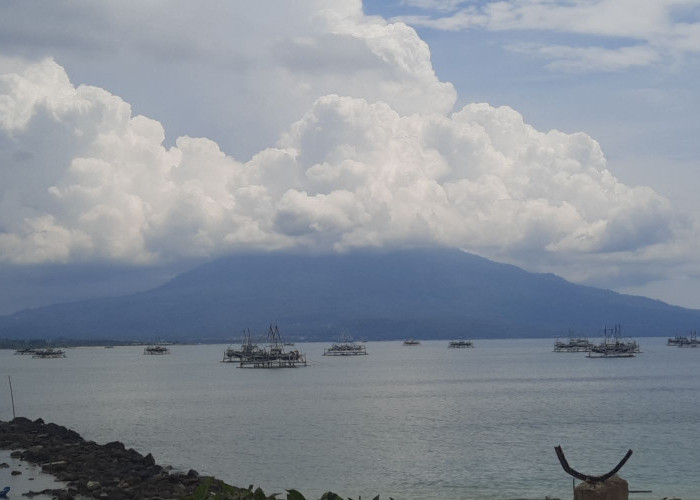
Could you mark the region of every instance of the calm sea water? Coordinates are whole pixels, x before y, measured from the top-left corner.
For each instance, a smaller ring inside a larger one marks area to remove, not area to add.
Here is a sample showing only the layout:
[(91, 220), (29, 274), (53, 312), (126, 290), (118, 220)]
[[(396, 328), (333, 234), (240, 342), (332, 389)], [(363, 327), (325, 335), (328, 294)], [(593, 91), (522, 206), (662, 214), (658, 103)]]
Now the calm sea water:
[(278, 370), (241, 369), (220, 362), (225, 346), (173, 346), (169, 356), (144, 356), (140, 347), (70, 349), (65, 359), (37, 360), (0, 350), (0, 420), (12, 418), (7, 375), (12, 377), (17, 414), (63, 424), (100, 443), (119, 440), (143, 453), (151, 452), (160, 464), (212, 474), (236, 486), (260, 485), (268, 494), (295, 487), (311, 498), (329, 489), (343, 496), (370, 498), (377, 494), (398, 499), (447, 499), (572, 498), (572, 479), (562, 471), (553, 448), (561, 444), (572, 467), (589, 474), (608, 472), (630, 448), (635, 452), (621, 473), (633, 490), (653, 490), (653, 494), (632, 495), (639, 500), (675, 495), (686, 499), (700, 498), (699, 458), (700, 402), (700, 350), (665, 347), (665, 339), (640, 339), (643, 353), (632, 359), (588, 359), (581, 353), (552, 353), (553, 340), (475, 341), (475, 349), (447, 349), (447, 341), (424, 342), (418, 347), (403, 347), (400, 342), (369, 342), (367, 357), (323, 358), (324, 344), (296, 344), (309, 358), (308, 368)]

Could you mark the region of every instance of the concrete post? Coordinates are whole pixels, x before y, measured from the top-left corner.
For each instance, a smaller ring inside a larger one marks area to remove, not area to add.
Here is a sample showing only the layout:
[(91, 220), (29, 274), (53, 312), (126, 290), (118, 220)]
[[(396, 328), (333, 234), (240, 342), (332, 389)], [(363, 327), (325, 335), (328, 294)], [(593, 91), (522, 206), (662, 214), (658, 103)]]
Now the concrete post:
[(576, 486), (574, 490), (574, 500), (628, 500), (629, 490), (627, 481), (615, 474), (604, 482), (599, 482), (593, 483), (583, 482)]

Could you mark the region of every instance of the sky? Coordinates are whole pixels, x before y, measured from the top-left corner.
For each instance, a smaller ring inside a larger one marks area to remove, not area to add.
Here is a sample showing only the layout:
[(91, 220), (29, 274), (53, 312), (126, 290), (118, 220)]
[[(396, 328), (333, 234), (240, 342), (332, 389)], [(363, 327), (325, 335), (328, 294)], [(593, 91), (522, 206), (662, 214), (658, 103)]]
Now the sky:
[(6, 0), (0, 4), (0, 282), (0, 315), (45, 304), (146, 290), (202, 262), (231, 253), (281, 250), (301, 252), (346, 252), (365, 248), (454, 247), (531, 271), (556, 273), (572, 282), (657, 298), (676, 305), (700, 308), (700, 197), (696, 196), (700, 180), (700, 97), (696, 91), (700, 67), (700, 0), (373, 0), (169, 1), (91, 0), (43, 1)]

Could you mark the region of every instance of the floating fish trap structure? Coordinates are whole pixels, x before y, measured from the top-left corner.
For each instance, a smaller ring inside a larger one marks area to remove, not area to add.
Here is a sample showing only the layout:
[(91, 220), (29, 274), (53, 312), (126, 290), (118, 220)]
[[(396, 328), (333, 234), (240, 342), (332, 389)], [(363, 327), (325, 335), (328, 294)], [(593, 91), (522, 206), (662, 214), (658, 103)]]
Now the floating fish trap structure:
[(474, 346), (473, 342), (468, 340), (455, 340), (449, 342), (448, 347), (449, 348), (457, 349), (462, 348), (473, 348)]
[(697, 331), (691, 331), (688, 336), (677, 336), (674, 338), (669, 338), (666, 345), (673, 346), (684, 348), (693, 348), (700, 347), (700, 342), (697, 338)]
[(61, 358), (65, 358), (66, 356), (64, 351), (60, 349), (49, 348), (45, 349), (36, 349), (32, 355), (32, 358), (38, 359)]
[(323, 356), (348, 356), (367, 355), (366, 346), (353, 342), (351, 337), (345, 332), (342, 332), (339, 342), (332, 344), (330, 348), (324, 349)]
[(145, 355), (165, 355), (170, 354), (170, 350), (166, 347), (162, 345), (150, 345), (145, 347), (143, 353)]
[(300, 366), (307, 366), (306, 356), (298, 350), (285, 351), (284, 344), (281, 339), (281, 335), (277, 326), (270, 325), (269, 330), (267, 335), (268, 345), (264, 347), (257, 346), (249, 352), (241, 354), (238, 358), (240, 368), (294, 368)]
[(240, 348), (234, 348), (230, 346), (225, 350), (222, 362), (232, 363), (235, 362), (240, 362), (241, 358), (246, 357), (250, 357), (260, 350), (257, 344), (253, 340), (249, 329), (243, 331), (243, 336)]
[(555, 342), (553, 352), (589, 352), (594, 345), (594, 344), (584, 337), (574, 337), (572, 332), (570, 332), (568, 340), (564, 341), (557, 339)]
[(18, 349), (13, 353), (16, 355), (34, 355), (38, 349), (36, 348), (21, 348), (23, 349)]
[(603, 328), (604, 339), (602, 343), (592, 346), (588, 352), (587, 358), (626, 358), (635, 357), (637, 353), (641, 352), (640, 346), (636, 341), (631, 339), (627, 340), (623, 338), (622, 333), (621, 325), (617, 324), (612, 328)]

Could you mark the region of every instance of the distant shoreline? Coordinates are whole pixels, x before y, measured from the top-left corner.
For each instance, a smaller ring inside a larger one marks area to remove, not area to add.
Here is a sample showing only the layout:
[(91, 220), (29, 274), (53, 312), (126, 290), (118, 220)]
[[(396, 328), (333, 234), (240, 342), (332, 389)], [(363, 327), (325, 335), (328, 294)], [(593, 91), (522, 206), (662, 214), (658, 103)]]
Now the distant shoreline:
[[(87, 339), (66, 339), (60, 338), (47, 340), (41, 339), (24, 340), (18, 339), (0, 339), (0, 350), (15, 350), (27, 348), (36, 348), (59, 347), (69, 348), (82, 347), (99, 347), (132, 346), (141, 346), (150, 345), (160, 342), (135, 340), (127, 341), (123, 340), (105, 339), (97, 339), (93, 340)], [(193, 343), (176, 341), (170, 342), (165, 343), (171, 345), (192, 345)]]

